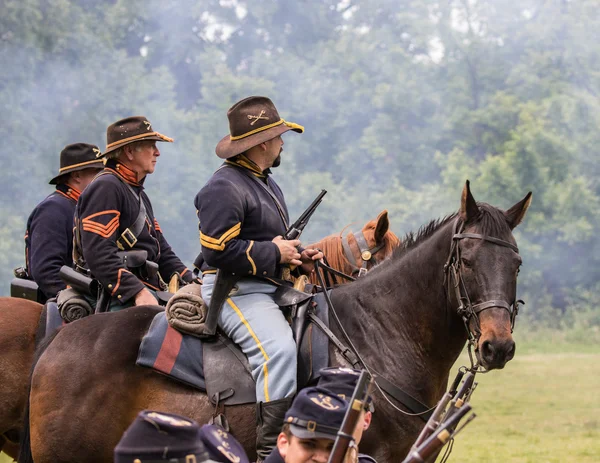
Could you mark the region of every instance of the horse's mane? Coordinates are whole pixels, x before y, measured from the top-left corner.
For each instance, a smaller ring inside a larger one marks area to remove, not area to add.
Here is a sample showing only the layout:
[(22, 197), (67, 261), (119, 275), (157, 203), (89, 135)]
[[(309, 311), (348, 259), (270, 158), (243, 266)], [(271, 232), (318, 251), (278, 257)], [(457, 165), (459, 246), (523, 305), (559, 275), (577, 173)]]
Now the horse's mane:
[(341, 231), (340, 234), (332, 234), (315, 243), (308, 246), (310, 248), (319, 248), (325, 255), (330, 266), (344, 273), (350, 274), (353, 269), (352, 267), (343, 254)]
[[(510, 228), (503, 212), (499, 209), (486, 203), (477, 203), (480, 213), (474, 220), (473, 223), (479, 225), (479, 232), (486, 235), (500, 237), (510, 233)], [(394, 260), (400, 258), (411, 250), (417, 247), (433, 235), (437, 230), (456, 218), (458, 214), (454, 213), (439, 219), (435, 219), (420, 228), (416, 234), (409, 231), (401, 241), (401, 245), (393, 251), (392, 258)]]

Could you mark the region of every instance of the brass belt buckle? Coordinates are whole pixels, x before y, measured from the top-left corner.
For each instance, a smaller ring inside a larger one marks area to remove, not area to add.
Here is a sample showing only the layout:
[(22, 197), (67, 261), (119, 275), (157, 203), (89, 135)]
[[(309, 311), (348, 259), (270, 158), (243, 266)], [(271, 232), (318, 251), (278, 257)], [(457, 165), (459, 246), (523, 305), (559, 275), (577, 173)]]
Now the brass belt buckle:
[(128, 228), (121, 234), (121, 238), (131, 249), (138, 242), (137, 237), (131, 232), (129, 228)]

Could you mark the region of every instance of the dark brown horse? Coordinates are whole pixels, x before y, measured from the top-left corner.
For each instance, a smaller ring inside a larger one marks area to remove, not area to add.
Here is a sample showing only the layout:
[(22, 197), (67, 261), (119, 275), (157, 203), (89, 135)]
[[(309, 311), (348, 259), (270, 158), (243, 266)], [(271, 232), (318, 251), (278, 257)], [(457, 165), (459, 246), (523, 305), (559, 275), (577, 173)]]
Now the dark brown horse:
[[(27, 398), (28, 382), (34, 354), (35, 340), (43, 336), (44, 320), (39, 320), (43, 307), (37, 303), (17, 298), (0, 298), (0, 450), (17, 459), (18, 451), (19, 434), (23, 424), (23, 414)], [(383, 211), (377, 218), (366, 223), (362, 230), (369, 246), (373, 247), (383, 244), (382, 248), (373, 258), (378, 263), (389, 256), (398, 243), (398, 238), (390, 231), (387, 211)], [(350, 272), (359, 262), (360, 258), (357, 254), (355, 262), (349, 262), (341, 253), (341, 239), (339, 235), (330, 235), (314, 245), (324, 250), (331, 256), (330, 262), (333, 267), (343, 272)], [(353, 240), (349, 235), (346, 239)], [(35, 333), (41, 328), (40, 334)]]
[[(516, 277), (521, 262), (512, 231), (522, 220), (530, 203), (531, 194), (505, 212), (489, 205), (475, 202), (467, 184), (463, 192), (459, 213), (424, 227), (415, 238), (410, 234), (392, 257), (355, 282), (333, 289), (331, 296), (343, 325), (370, 369), (385, 374), (388, 379), (427, 406), (433, 406), (445, 391), (450, 370), (468, 339), (462, 316), (474, 313), (468, 320), (469, 330), (474, 333), (479, 365), (489, 370), (503, 367), (514, 355), (515, 345), (511, 335), (512, 307), (516, 299)], [(148, 408), (181, 414), (205, 423), (213, 412), (206, 396), (146, 369), (134, 366), (139, 344), (157, 309), (150, 307), (138, 307), (116, 313), (97, 315), (63, 328), (40, 358), (32, 377), (30, 401), (30, 422), (31, 450), (35, 462), (110, 462), (113, 448), (128, 425), (140, 410)], [(402, 460), (423, 424), (420, 419), (397, 411), (376, 392), (376, 410), (371, 428), (364, 436), (360, 449), (382, 462), (397, 462)], [(232, 431), (244, 446), (250, 457), (254, 455), (255, 429), (254, 406), (236, 406), (227, 409)], [(448, 284), (447, 275), (455, 273), (459, 285)]]

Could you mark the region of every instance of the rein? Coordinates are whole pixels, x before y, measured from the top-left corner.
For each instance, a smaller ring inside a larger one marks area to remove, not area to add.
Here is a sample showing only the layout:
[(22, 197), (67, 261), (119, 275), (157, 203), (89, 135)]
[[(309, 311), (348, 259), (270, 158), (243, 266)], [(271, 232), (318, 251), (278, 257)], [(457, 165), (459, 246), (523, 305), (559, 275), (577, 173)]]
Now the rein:
[[(520, 305), (525, 303), (521, 300), (514, 300), (510, 304), (503, 300), (490, 300), (476, 304), (472, 303), (461, 274), (461, 259), (459, 241), (463, 239), (477, 239), (489, 242), (496, 245), (510, 248), (518, 254), (519, 250), (517, 246), (507, 241), (485, 235), (472, 233), (462, 233), (465, 224), (458, 217), (454, 223), (453, 230), (452, 242), (448, 258), (444, 266), (445, 282), (448, 292), (451, 285), (454, 289), (456, 298), (459, 304), (457, 311), (462, 318), (467, 332), (468, 344), (468, 350), (472, 371), (486, 372), (473, 359), (472, 349), (477, 351), (478, 343), (481, 333), (479, 314), (485, 310), (493, 308), (507, 309), (510, 319), (512, 334)], [(474, 330), (471, 330), (471, 320), (475, 320)]]

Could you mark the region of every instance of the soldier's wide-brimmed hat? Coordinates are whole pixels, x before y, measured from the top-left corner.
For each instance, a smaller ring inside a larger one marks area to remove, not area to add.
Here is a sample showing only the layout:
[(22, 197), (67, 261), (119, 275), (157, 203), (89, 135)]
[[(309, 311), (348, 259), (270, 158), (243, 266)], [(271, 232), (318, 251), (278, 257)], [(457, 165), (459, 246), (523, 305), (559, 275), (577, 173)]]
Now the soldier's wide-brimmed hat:
[(145, 140), (153, 140), (165, 142), (173, 142), (174, 140), (154, 130), (146, 117), (142, 116), (132, 116), (118, 121), (110, 125), (107, 129), (107, 143), (105, 151), (98, 157), (102, 157), (111, 152), (128, 144)]
[(216, 147), (216, 153), (219, 158), (227, 159), (244, 152), (251, 148), (276, 137), (290, 130), (300, 133), (304, 132), (304, 127), (298, 124), (286, 121), (280, 117), (274, 104), (269, 98), (261, 96), (251, 96), (240, 101), (230, 108), (227, 115), (229, 121), (230, 133), (219, 142)]
[(60, 155), (60, 162), (59, 173), (49, 181), (49, 184), (57, 184), (64, 175), (76, 171), (92, 168), (103, 169), (103, 163), (101, 159), (98, 159), (98, 155), (102, 153), (97, 146), (84, 143), (76, 143), (65, 146)]
[(114, 450), (114, 463), (129, 463), (149, 461), (193, 461), (199, 462), (211, 461), (202, 441), (199, 436), (199, 425), (194, 421), (182, 416), (168, 413), (146, 410), (139, 413), (134, 421), (125, 432)]

